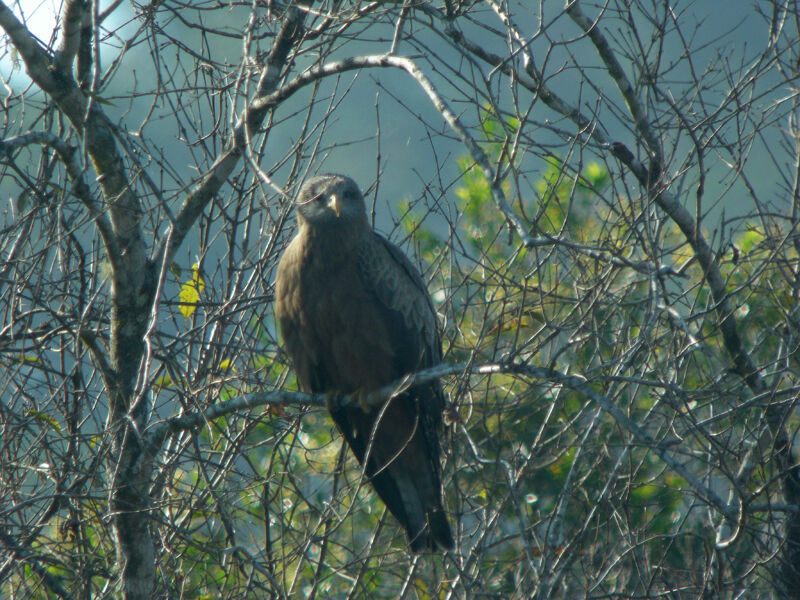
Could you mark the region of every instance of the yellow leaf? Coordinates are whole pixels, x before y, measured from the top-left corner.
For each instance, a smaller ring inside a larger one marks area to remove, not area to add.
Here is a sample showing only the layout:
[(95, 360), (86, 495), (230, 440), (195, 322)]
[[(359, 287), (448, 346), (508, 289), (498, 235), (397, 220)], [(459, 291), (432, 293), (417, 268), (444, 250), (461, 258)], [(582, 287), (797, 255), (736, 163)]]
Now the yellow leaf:
[(197, 263), (194, 263), (191, 268), (192, 274), (192, 280), (197, 288), (198, 292), (202, 292), (204, 288), (204, 281), (199, 273), (199, 267)]
[(191, 279), (183, 283), (179, 292), (179, 309), (182, 315), (187, 318), (193, 314), (200, 299), (200, 294), (203, 290), (205, 285), (203, 280), (199, 273), (199, 267), (197, 263), (194, 263), (191, 268), (192, 275)]
[(593, 181), (599, 177), (604, 175), (605, 171), (602, 166), (595, 162), (591, 161), (586, 165), (585, 169), (584, 174), (586, 178)]
[(179, 294), (179, 309), (182, 315), (186, 318), (192, 315), (200, 298), (198, 291), (193, 282), (186, 282), (181, 287)]

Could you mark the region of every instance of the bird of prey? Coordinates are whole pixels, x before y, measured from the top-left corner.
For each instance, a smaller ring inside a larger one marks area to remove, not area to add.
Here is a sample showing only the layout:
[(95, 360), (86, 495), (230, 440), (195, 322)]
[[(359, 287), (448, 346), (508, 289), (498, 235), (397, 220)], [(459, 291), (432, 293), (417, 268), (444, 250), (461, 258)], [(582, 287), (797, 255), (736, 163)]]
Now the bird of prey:
[[(327, 174), (313, 177), (303, 185), (296, 200), (298, 231), (279, 260), (275, 284), (275, 314), (301, 389), (313, 393), (364, 395), (400, 379), (405, 375), (441, 363), (441, 346), (435, 311), (420, 274), (399, 248), (372, 230), (368, 221), (363, 197), (356, 183), (345, 175)], [(438, 381), (414, 386), (387, 402), (373, 406), (327, 403), (332, 417), (381, 499), (406, 531), (412, 552), (453, 548), (452, 532), (442, 506), (439, 436), (445, 399)]]

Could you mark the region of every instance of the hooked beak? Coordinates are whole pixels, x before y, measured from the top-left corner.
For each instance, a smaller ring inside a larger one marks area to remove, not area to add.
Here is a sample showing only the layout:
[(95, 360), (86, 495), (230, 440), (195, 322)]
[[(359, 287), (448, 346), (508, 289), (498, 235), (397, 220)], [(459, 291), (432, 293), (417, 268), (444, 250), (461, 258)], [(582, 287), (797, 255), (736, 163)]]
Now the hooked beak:
[(331, 194), (328, 200), (327, 207), (333, 210), (338, 219), (340, 215), (340, 212), (337, 195)]

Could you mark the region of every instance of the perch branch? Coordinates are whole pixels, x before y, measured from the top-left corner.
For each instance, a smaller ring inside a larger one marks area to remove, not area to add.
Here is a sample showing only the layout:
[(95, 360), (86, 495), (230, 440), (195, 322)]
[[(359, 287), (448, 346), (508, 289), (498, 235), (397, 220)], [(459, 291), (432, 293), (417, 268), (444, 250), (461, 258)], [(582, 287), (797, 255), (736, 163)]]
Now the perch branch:
[[(358, 394), (344, 395), (333, 400), (340, 407), (379, 406), (388, 400), (401, 394), (413, 386), (420, 385), (451, 375), (467, 373), (475, 375), (510, 374), (543, 381), (568, 388), (585, 396), (597, 404), (621, 426), (631, 434), (636, 441), (649, 449), (693, 488), (697, 494), (712, 505), (727, 518), (735, 518), (738, 512), (737, 508), (728, 504), (715, 492), (702, 482), (667, 450), (664, 444), (660, 443), (631, 419), (609, 398), (597, 392), (581, 377), (565, 374), (553, 369), (528, 365), (497, 363), (474, 365), (467, 363), (444, 364), (410, 374), (391, 384), (371, 392), (365, 396)], [(169, 435), (199, 427), (211, 420), (234, 412), (271, 405), (292, 405), (323, 407), (331, 400), (326, 394), (313, 394), (278, 390), (246, 395), (214, 405), (202, 412), (195, 412), (170, 418), (152, 427), (145, 435), (151, 453), (155, 454)], [(654, 386), (662, 387), (666, 385), (653, 381)]]

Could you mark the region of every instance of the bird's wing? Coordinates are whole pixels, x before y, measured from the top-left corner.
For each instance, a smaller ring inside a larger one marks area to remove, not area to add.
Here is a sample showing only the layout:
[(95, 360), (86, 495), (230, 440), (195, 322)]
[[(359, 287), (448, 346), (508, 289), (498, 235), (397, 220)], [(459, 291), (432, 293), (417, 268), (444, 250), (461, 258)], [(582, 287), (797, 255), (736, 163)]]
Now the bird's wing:
[[(375, 441), (390, 450), (402, 448), (401, 452), (389, 461), (383, 456), (376, 462), (386, 466), (385, 470), (372, 478), (373, 483), (391, 511), (404, 525), (409, 535), (412, 551), (439, 546), (449, 549), (453, 545), (451, 532), (441, 505), (441, 492), (439, 431), (441, 427), (444, 399), (440, 383), (436, 380), (409, 389), (389, 404), (385, 416), (375, 429)], [(393, 353), (395, 378), (438, 364), (442, 357), (436, 314), (430, 297), (418, 271), (400, 249), (376, 233), (370, 232), (365, 238), (358, 256), (358, 270), (365, 289), (373, 298)], [(386, 449), (376, 448), (378, 455), (386, 455)], [(351, 413), (349, 419), (361, 418)]]
[[(436, 313), (425, 285), (417, 269), (399, 248), (378, 234), (371, 232), (366, 238), (359, 254), (359, 271), (365, 287), (374, 297), (382, 313), (384, 324), (390, 337), (395, 357), (397, 377), (441, 363), (442, 358), (441, 345)], [(426, 407), (440, 420), (444, 403), (440, 388), (437, 383), (433, 406)]]
[(441, 361), (441, 346), (435, 310), (418, 270), (399, 248), (378, 234), (373, 232), (366, 239), (359, 254), (359, 270), (365, 286), (382, 306), (392, 313), (385, 313), (392, 334), (397, 335), (405, 345), (401, 354), (408, 359), (402, 366), (406, 373), (434, 365)]

